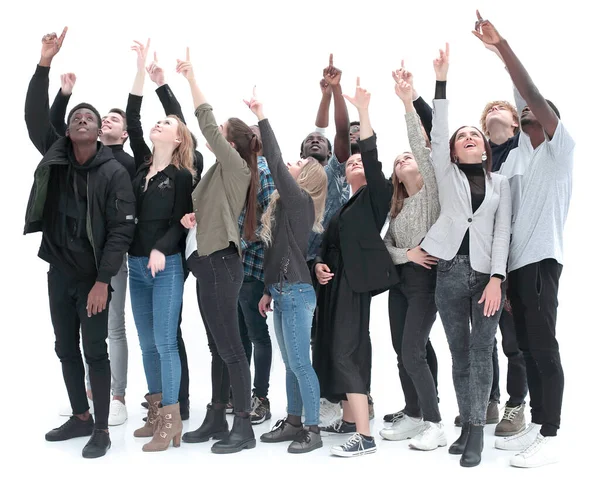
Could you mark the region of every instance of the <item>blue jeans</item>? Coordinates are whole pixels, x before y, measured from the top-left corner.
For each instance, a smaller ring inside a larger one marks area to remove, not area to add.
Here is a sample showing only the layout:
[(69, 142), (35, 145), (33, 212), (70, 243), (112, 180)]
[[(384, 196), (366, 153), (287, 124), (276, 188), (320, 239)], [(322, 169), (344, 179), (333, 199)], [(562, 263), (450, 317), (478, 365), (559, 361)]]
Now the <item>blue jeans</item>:
[[(254, 387), (253, 391), (255, 395), (265, 399), (268, 395), (272, 357), (272, 345), (267, 322), (258, 310), (258, 305), (263, 295), (264, 289), (264, 282), (252, 277), (245, 277), (239, 294), (238, 303), (238, 315), (240, 319), (240, 332), (242, 335), (242, 342), (244, 342), (244, 335), (242, 327), (245, 325), (247, 337), (250, 344), (250, 351), (254, 346)], [(246, 354), (248, 358), (247, 350)]]
[(316, 297), (312, 284), (297, 283), (293, 284), (284, 283), (282, 288), (275, 286), (270, 286), (270, 292), (273, 299), (274, 321), (275, 332), (286, 370), (286, 380), (287, 410), (290, 415), (301, 416), (303, 407), (305, 411), (305, 426), (318, 425), (319, 421), (320, 391), (319, 381), (310, 361), (310, 338), (313, 315), (316, 304)]
[(165, 269), (153, 278), (148, 266), (148, 257), (129, 257), (129, 274), (131, 305), (141, 347), (144, 367), (149, 394), (162, 393), (162, 404), (165, 406), (177, 403), (181, 377), (181, 364), (178, 351), (177, 332), (180, 310), (182, 305), (184, 277), (181, 256), (177, 254), (166, 257)]

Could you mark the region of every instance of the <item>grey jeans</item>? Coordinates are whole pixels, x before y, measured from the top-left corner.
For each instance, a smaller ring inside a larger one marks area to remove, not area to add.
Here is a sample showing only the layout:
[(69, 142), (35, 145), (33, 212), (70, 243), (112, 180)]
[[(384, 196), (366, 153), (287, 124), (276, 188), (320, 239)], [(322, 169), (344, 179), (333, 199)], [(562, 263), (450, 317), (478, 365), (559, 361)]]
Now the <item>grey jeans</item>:
[(492, 384), (492, 353), (497, 329), (505, 298), (505, 284), (502, 285), (502, 301), (499, 309), (493, 317), (483, 316), (484, 304), (478, 304), (483, 292), (489, 281), (490, 276), (473, 270), (468, 255), (458, 255), (450, 261), (441, 260), (438, 263), (438, 272), (435, 299), (448, 341), (452, 357), (452, 374), (460, 414), (461, 422), (481, 426), (485, 425), (487, 408)]
[[(111, 383), (112, 396), (125, 396), (125, 392), (127, 385), (128, 353), (128, 346), (126, 337), (125, 322), (125, 306), (127, 290), (128, 274), (127, 255), (125, 255), (123, 262), (119, 271), (111, 280), (111, 285), (113, 289), (111, 301), (109, 305), (108, 324), (108, 336), (109, 354), (111, 374), (112, 378)], [(86, 362), (86, 388), (91, 389), (88, 368)]]

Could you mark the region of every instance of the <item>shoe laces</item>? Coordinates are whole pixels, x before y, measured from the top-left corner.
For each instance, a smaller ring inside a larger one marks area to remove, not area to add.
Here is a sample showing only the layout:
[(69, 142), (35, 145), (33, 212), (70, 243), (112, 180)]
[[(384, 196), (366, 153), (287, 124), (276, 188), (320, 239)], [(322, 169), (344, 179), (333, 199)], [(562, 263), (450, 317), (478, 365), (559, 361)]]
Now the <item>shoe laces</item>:
[(294, 441), (294, 442), (305, 443), (309, 444), (311, 440), (310, 433), (309, 429), (304, 428), (295, 436)]
[(506, 420), (512, 422), (518, 414), (521, 409), (522, 409), (523, 405), (520, 405), (516, 407), (511, 407), (505, 406), (504, 411), (503, 420)]
[(546, 438), (540, 434), (539, 433), (536, 437), (535, 441), (527, 448), (517, 455), (521, 455), (525, 458), (527, 458), (536, 453), (541, 444), (545, 442)]
[[(81, 420), (75, 416), (71, 416), (66, 422), (57, 428), (57, 430), (61, 430), (59, 431), (65, 430), (75, 425), (80, 424), (76, 421)], [(86, 421), (82, 421), (80, 422), (84, 422)]]
[(405, 416), (404, 412), (402, 411), (398, 411), (392, 415), (392, 423), (394, 423), (404, 418)]
[(273, 432), (282, 428), (285, 424), (285, 419), (282, 419), (278, 420), (271, 430), (271, 432)]
[(330, 425), (329, 427), (335, 431), (336, 432), (338, 432), (341, 428), (343, 424), (343, 419), (341, 418), (339, 418)]
[(354, 433), (348, 440), (346, 443), (341, 446), (341, 448), (345, 451), (349, 450), (350, 449), (358, 444), (360, 448), (361, 447), (363, 447), (359, 445), (362, 443), (362, 436), (358, 433)]
[(252, 398), (251, 409), (251, 413), (254, 413), (261, 403), (260, 399), (256, 396), (253, 396)]

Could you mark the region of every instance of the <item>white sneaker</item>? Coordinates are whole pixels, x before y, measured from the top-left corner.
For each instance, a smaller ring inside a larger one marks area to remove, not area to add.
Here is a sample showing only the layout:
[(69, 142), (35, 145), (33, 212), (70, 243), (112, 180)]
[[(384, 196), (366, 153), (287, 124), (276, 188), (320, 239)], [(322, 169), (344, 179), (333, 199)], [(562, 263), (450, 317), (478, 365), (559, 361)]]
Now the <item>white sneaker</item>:
[(527, 428), (515, 435), (503, 438), (496, 439), (495, 443), (495, 447), (501, 450), (518, 451), (522, 451), (528, 448), (535, 440), (541, 428), (541, 424), (530, 423)]
[(319, 427), (328, 427), (334, 422), (341, 419), (342, 415), (342, 411), (340, 403), (333, 403), (324, 398), (320, 398), (320, 406)]
[(381, 437), (387, 440), (399, 441), (415, 437), (425, 429), (425, 424), (422, 418), (413, 418), (405, 415), (393, 423), (392, 426), (382, 429), (380, 432)]
[(427, 451), (434, 450), (440, 447), (445, 447), (447, 444), (447, 440), (444, 431), (442, 423), (434, 423), (429, 421), (425, 421), (425, 427), (421, 432), (410, 440), (409, 447), (420, 450)]
[(511, 466), (523, 468), (533, 468), (555, 463), (559, 462), (559, 451), (557, 437), (545, 437), (538, 433), (535, 440), (528, 448), (512, 457), (510, 461)]
[[(69, 417), (73, 415), (73, 410), (69, 407), (65, 407), (59, 411), (59, 415), (65, 417)], [(88, 398), (88, 400), (89, 410), (90, 414), (94, 414), (94, 408), (93, 401)]]
[(110, 403), (108, 422), (108, 426), (118, 426), (124, 424), (128, 417), (127, 409), (125, 405), (120, 401), (116, 399), (112, 399)]

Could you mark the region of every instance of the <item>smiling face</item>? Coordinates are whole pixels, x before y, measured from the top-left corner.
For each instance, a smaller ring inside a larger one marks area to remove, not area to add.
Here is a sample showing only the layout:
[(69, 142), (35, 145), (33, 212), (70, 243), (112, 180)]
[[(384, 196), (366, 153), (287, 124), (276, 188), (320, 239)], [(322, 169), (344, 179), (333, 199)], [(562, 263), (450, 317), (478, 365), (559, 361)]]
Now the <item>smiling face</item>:
[(158, 121), (150, 131), (150, 140), (156, 145), (157, 143), (164, 144), (171, 144), (178, 145), (181, 141), (178, 129), (179, 125), (175, 118), (168, 117)]
[(482, 163), (482, 157), (485, 151), (485, 142), (482, 133), (475, 127), (466, 126), (459, 129), (455, 134), (452, 153), (453, 157), (457, 158), (459, 163)]
[(313, 132), (307, 136), (303, 143), (301, 158), (313, 157), (322, 163), (327, 161), (330, 157), (329, 146), (326, 138), (321, 133)]
[(107, 145), (118, 144), (118, 143), (123, 144), (127, 137), (126, 126), (123, 116), (113, 111), (112, 111), (102, 118), (102, 142)]
[(395, 159), (394, 166), (394, 172), (399, 181), (399, 182), (403, 182), (409, 177), (414, 176), (419, 173), (419, 169), (415, 159), (412, 153), (408, 152), (404, 152)]
[(96, 142), (99, 136), (99, 119), (92, 110), (86, 108), (82, 108), (75, 111), (70, 118), (67, 134), (74, 143)]
[(293, 162), (288, 162), (287, 165), (288, 170), (294, 179), (297, 180), (301, 173), (303, 169), (312, 157), (307, 157), (309, 158), (299, 159)]

